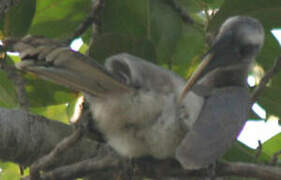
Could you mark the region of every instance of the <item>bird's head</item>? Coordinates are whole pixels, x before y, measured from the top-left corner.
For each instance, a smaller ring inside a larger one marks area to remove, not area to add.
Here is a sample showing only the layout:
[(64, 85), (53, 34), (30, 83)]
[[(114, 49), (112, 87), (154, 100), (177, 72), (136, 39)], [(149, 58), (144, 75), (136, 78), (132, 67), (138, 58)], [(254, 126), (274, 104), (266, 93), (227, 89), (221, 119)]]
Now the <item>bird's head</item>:
[(263, 27), (259, 21), (253, 18), (245, 16), (235, 16), (227, 19), (221, 26), (218, 34), (215, 39), (213, 44), (209, 51), (207, 52), (202, 61), (196, 70), (192, 75), (184, 89), (180, 97), (180, 101), (196, 81), (204, 76), (208, 73), (216, 69), (220, 68), (239, 67), (243, 69), (243, 70), (248, 72), (249, 66), (260, 50), (263, 44), (264, 38), (264, 32)]
[[(230, 59), (221, 59), (218, 56), (218, 60), (214, 58), (214, 62), (220, 60), (225, 62), (225, 65), (235, 63), (240, 63), (240, 62), (244, 63), (243, 60), (249, 60), (251, 62), (252, 59), (255, 58), (262, 46), (264, 41), (264, 32), (263, 27), (258, 20), (250, 17), (244, 16), (233, 16), (235, 17), (228, 18), (222, 25), (217, 36), (213, 45), (209, 53), (220, 56), (227, 57)], [(224, 52), (228, 52), (231, 53), (232, 57), (229, 54), (228, 56), (224, 55)]]

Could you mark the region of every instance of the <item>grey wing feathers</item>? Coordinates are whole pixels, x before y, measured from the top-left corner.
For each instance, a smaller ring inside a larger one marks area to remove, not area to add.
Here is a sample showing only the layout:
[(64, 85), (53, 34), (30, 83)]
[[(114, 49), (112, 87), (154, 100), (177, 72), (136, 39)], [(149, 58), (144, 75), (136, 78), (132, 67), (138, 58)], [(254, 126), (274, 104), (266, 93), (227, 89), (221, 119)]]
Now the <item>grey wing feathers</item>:
[(61, 44), (57, 41), (45, 38), (28, 36), (21, 40), (14, 42), (13, 46), (13, 50), (19, 51), (23, 60), (16, 66), (20, 69), (33, 72), (46, 79), (51, 80), (59, 84), (67, 86), (77, 90), (82, 91), (95, 96), (103, 96), (109, 93), (122, 92), (128, 92), (132, 91), (136, 88), (141, 88), (144, 90), (152, 90), (160, 92), (178, 92), (184, 85), (184, 80), (172, 72), (169, 71), (157, 66), (142, 59), (125, 53), (109, 57), (106, 61), (105, 68), (97, 63), (92, 59), (79, 53), (73, 51)]
[(176, 158), (182, 165), (186, 169), (194, 169), (205, 168), (208, 164), (213, 163), (226, 152), (227, 149), (232, 145), (248, 117), (249, 103), (249, 94), (247, 88), (233, 87), (230, 88), (218, 89), (206, 100), (201, 112), (190, 132), (188, 132), (177, 149), (176, 152)]
[(54, 41), (49, 40), (45, 38), (32, 37), (30, 36), (14, 44), (14, 50), (19, 51), (23, 60), (23, 61), (16, 65), (20, 69), (28, 71), (33, 72), (46, 79), (51, 80), (59, 84), (67, 86), (77, 90), (82, 91), (95, 96), (102, 96), (109, 93), (116, 92), (127, 92), (133, 89), (120, 81), (115, 76), (110, 73), (104, 68), (98, 64), (92, 59), (61, 45)]

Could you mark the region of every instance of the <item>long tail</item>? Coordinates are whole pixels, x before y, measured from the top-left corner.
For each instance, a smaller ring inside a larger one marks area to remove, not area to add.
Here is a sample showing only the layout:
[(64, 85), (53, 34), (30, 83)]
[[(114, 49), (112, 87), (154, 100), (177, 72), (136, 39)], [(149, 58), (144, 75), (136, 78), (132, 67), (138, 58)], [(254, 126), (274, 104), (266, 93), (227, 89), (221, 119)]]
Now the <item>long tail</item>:
[(32, 72), (44, 78), (55, 82), (62, 85), (67, 86), (76, 90), (85, 92), (95, 96), (99, 96), (101, 97), (109, 93), (122, 92), (127, 92), (133, 90), (131, 88), (105, 69), (105, 68), (98, 64), (91, 58), (73, 51), (57, 41), (39, 37), (28, 36), (20, 40), (7, 40), (3, 43), (12, 50), (20, 53), (22, 61), (16, 65), (18, 69), (26, 71)]

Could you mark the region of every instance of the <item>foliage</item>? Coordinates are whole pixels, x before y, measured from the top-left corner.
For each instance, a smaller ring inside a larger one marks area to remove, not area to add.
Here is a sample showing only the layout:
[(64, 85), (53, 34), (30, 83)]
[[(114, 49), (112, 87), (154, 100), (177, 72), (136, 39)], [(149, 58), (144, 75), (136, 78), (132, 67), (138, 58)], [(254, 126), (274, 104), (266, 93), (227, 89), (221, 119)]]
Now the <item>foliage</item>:
[[(198, 63), (203, 54), (207, 49), (206, 34), (215, 33), (220, 25), (227, 17), (235, 15), (247, 15), (255, 17), (261, 21), (265, 28), (266, 38), (264, 47), (256, 62), (266, 71), (270, 68), (275, 58), (281, 54), (281, 47), (271, 33), (272, 28), (281, 28), (281, 0), (255, 0), (255, 2), (238, 0), (177, 0), (193, 19), (195, 23), (191, 24), (183, 22), (178, 12), (173, 9), (168, 0), (146, 0), (138, 1), (124, 0), (120, 1), (112, 0), (107, 0), (101, 15), (101, 31), (95, 39), (95, 43), (90, 46), (89, 30), (82, 35), (85, 43), (82, 48), (89, 47), (89, 54), (97, 60), (102, 63), (107, 56), (122, 52), (127, 52), (141, 57), (162, 66), (173, 70), (182, 76), (188, 77)], [(40, 35), (63, 40), (70, 37), (89, 12), (91, 5), (91, 0), (82, 0), (78, 1), (72, 0), (65, 1), (43, 0), (23, 0), (14, 7), (10, 8), (9, 12), (0, 20), (0, 37), (14, 36), (21, 37), (27, 34)], [(43, 115), (49, 118), (66, 122), (72, 113), (78, 94), (70, 90), (46, 81), (40, 80), (32, 74), (25, 75), (27, 95), (31, 103), (31, 112)], [(233, 147), (223, 158), (233, 161), (268, 162), (273, 154), (281, 148), (281, 135), (279, 134), (265, 143), (261, 155), (257, 160), (255, 156), (256, 152), (240, 143), (236, 143)], [(266, 110), (268, 114), (272, 114), (281, 118), (281, 73), (278, 73), (271, 81), (258, 101)], [(0, 70), (0, 106), (14, 108), (19, 107), (13, 83), (9, 81), (6, 74)], [(1, 174), (1, 179), (9, 179), (10, 173), (15, 171), (15, 166), (1, 163), (0, 167), (6, 172)], [(213, 10), (220, 9), (215, 15), (208, 14), (208, 10)], [(18, 59), (10, 55), (8, 60), (12, 63)], [(13, 175), (10, 179), (17, 179)]]

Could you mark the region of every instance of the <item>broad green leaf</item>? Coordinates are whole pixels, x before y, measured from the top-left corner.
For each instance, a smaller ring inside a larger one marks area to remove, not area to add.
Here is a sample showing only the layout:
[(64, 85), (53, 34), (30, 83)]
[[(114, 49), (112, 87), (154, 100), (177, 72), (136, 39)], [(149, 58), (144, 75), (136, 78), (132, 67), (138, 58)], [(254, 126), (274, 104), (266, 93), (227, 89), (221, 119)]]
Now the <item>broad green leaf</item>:
[(256, 157), (257, 151), (252, 149), (245, 145), (240, 142), (236, 141), (232, 147), (223, 157), (224, 160), (232, 161), (249, 162), (254, 162), (252, 163), (261, 162), (267, 162), (270, 158), (266, 153), (262, 152), (261, 153), (257, 159)]
[(122, 34), (112, 33), (114, 34), (104, 34), (100, 36), (99, 36), (95, 39), (95, 43), (91, 46), (89, 53), (90, 56), (97, 60), (101, 63), (108, 57), (115, 54), (122, 53), (126, 52), (143, 58), (147, 60), (154, 61), (155, 59), (155, 55), (154, 48), (150, 41), (143, 39), (139, 39)]
[[(15, 108), (19, 106), (17, 98), (17, 95), (15, 87), (13, 82), (9, 80), (6, 73), (2, 70), (0, 70), (0, 106), (8, 108)], [(12, 60), (10, 56), (6, 56), (8, 57), (5, 59), (9, 65), (10, 64), (12, 63)]]
[(60, 38), (60, 39), (69, 37), (85, 18), (88, 13), (90, 12), (91, 8), (91, 0), (69, 0), (65, 1), (59, 0), (37, 0), (36, 11), (32, 25), (30, 29), (29, 33), (35, 35), (42, 35), (53, 38)]
[(8, 162), (0, 162), (0, 167), (2, 171), (1, 171), (0, 175), (0, 179), (3, 180), (19, 180), (21, 176), (20, 177), (20, 173), (19, 166), (16, 164)]
[[(281, 90), (281, 73), (279, 73), (274, 76), (270, 82), (263, 91), (261, 95), (258, 99), (258, 103), (260, 103), (266, 110), (268, 114), (272, 114), (276, 116), (281, 117), (281, 109), (280, 111), (281, 103), (281, 98), (280, 94)], [(265, 44), (261, 54), (258, 59), (258, 63), (266, 70), (270, 69), (272, 67), (274, 62), (276, 58), (280, 56), (281, 52), (281, 48), (280, 46), (276, 40), (272, 35), (268, 33), (265, 40)]]
[(5, 37), (9, 36), (20, 37), (26, 35), (31, 25), (35, 10), (36, 4), (36, 0), (21, 0), (19, 3), (9, 9), (7, 13), (5, 15), (1, 24), (2, 24), (0, 28), (1, 28), (3, 32)]
[(63, 104), (51, 105), (46, 106), (36, 107), (32, 107), (31, 106), (30, 111), (36, 114), (41, 115), (49, 119), (61, 121), (60, 122), (68, 123), (70, 118), (71, 118), (69, 111), (68, 113), (68, 108), (69, 104), (67, 103)]
[(73, 93), (71, 90), (59, 85), (53, 83), (49, 81), (43, 80), (39, 78), (32, 74), (28, 74), (25, 81), (26, 85), (27, 96), (28, 96), (30, 102), (30, 106), (33, 107), (40, 107), (52, 105), (58, 105), (68, 103), (77, 98), (78, 97), (77, 93)]
[(149, 12), (150, 1), (148, 0), (137, 1), (125, 0), (120, 1), (112, 0), (108, 0), (105, 7), (102, 12), (101, 19), (102, 24), (101, 29), (101, 33), (112, 33), (125, 34), (130, 37), (134, 37), (138, 38), (147, 36), (147, 30), (149, 23), (149, 16), (150, 10)]
[[(139, 1), (135, 2), (128, 0), (121, 1), (109, 0), (102, 14), (101, 33), (100, 37), (95, 38), (95, 43), (91, 49), (91, 56), (103, 59), (115, 53), (124, 52), (133, 53), (133, 54), (144, 58), (148, 60), (156, 60), (160, 64), (173, 64), (171, 58), (175, 52), (179, 41), (182, 35), (182, 22), (180, 16), (166, 3), (160, 0), (151, 1), (147, 0)], [(112, 40), (110, 45), (110, 40), (102, 39), (111, 36)]]
[(186, 12), (190, 15), (194, 13), (199, 13), (199, 12), (204, 10), (205, 7), (207, 7), (205, 2), (201, 0), (188, 0), (190, 1), (182, 0), (177, 1), (180, 3), (182, 7), (186, 9)]
[(183, 25), (183, 28), (182, 33), (177, 45), (175, 52), (170, 60), (174, 63), (172, 69), (179, 74), (185, 77), (190, 76), (193, 71), (196, 67), (199, 62), (200, 62), (201, 56), (205, 53), (204, 40), (204, 34), (193, 27), (188, 25)]
[[(262, 148), (263, 152), (265, 152), (268, 156), (272, 157), (275, 153), (281, 150), (281, 133), (278, 134), (270, 139), (264, 143), (263, 142)], [(281, 160), (281, 156), (279, 154), (279, 160)]]
[(176, 49), (177, 44), (180, 39), (182, 32), (182, 22), (180, 17), (169, 5), (165, 4), (160, 1), (154, 0), (156, 1), (150, 1), (149, 17), (148, 17), (150, 22), (147, 26), (148, 30), (148, 39), (151, 39), (156, 51), (157, 59), (158, 63), (161, 64), (165, 63), (169, 64), (173, 64), (171, 57), (174, 53)]
[(278, 17), (280, 17), (281, 5), (280, 0), (267, 0), (269, 1), (261, 0), (257, 0), (253, 3), (252, 1), (234, 0), (225, 0), (219, 11), (212, 20), (210, 24), (209, 25), (208, 30), (212, 32), (215, 32), (223, 21), (228, 17), (238, 15), (246, 15), (254, 17), (260, 20), (264, 26), (267, 30), (274, 28), (279, 27), (281, 23)]
[(0, 73), (0, 106), (8, 108), (13, 108), (18, 107), (17, 95), (15, 89), (13, 82), (12, 82), (7, 78), (6, 73), (1, 70)]
[(214, 9), (217, 8), (221, 8), (219, 7), (223, 4), (224, 0), (201, 0), (206, 3), (209, 9), (210, 8)]
[(78, 93), (75, 93), (69, 89), (45, 80), (40, 79), (32, 74), (27, 74), (25, 79), (27, 96), (30, 104), (30, 109), (33, 113), (41, 115), (46, 117), (50, 119), (57, 120), (67, 123), (72, 115), (73, 111), (73, 104), (77, 99), (79, 95)]

